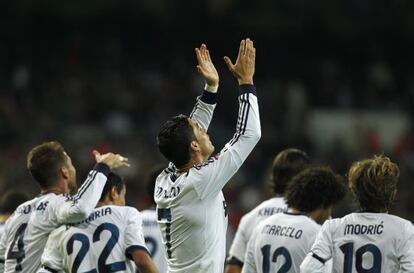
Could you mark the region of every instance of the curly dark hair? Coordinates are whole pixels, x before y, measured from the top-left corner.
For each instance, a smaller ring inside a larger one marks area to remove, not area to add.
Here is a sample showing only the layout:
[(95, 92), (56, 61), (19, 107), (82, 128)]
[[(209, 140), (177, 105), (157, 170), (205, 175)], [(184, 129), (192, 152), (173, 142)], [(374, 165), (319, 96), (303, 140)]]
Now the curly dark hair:
[(286, 190), (285, 197), (288, 206), (299, 210), (303, 212), (311, 212), (320, 208), (326, 208), (335, 205), (344, 198), (347, 191), (343, 178), (339, 175), (335, 174), (329, 167), (309, 167), (298, 174), (289, 182)]
[(286, 189), (288, 183), (291, 179), (294, 176), (304, 169), (309, 166), (310, 162), (310, 157), (303, 151), (298, 149), (290, 148), (284, 150), (277, 154), (273, 161), (272, 168), (272, 182), (271, 186), (275, 194), (283, 195)]
[(354, 162), (351, 166), (348, 173), (349, 188), (360, 205), (361, 209), (365, 211), (376, 212), (387, 212), (393, 203), (397, 189), (400, 172), (398, 165), (394, 163), (387, 157), (383, 155), (378, 155), (370, 159)]
[(160, 151), (164, 156), (168, 160), (173, 163), (176, 167), (180, 167), (184, 165), (189, 162), (190, 156), (189, 147), (192, 141), (195, 140), (195, 137), (193, 129), (190, 124), (186, 115), (178, 115), (168, 120), (162, 125), (157, 137), (157, 144)]

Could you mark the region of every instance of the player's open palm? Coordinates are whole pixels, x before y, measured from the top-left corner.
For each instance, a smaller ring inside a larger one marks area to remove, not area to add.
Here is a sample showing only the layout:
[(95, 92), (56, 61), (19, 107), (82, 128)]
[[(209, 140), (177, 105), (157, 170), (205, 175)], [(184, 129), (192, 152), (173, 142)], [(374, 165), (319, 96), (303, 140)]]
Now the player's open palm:
[(233, 64), (229, 57), (225, 56), (224, 58), (226, 65), (227, 63), (228, 68), (238, 80), (240, 84), (253, 84), (253, 77), (255, 70), (255, 65), (256, 49), (254, 48), (253, 41), (249, 39), (241, 40), (238, 56), (236, 62)]
[(200, 47), (195, 49), (198, 64), (197, 67), (198, 71), (204, 79), (208, 85), (213, 86), (218, 86), (219, 82), (219, 76), (215, 67), (213, 63), (212, 62), (209, 52), (205, 44), (202, 44)]

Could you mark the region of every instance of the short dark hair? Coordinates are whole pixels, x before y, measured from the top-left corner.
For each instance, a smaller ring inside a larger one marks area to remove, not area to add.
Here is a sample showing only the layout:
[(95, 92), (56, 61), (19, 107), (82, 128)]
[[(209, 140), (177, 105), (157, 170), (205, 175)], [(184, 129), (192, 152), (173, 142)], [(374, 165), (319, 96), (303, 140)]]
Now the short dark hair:
[(0, 214), (12, 214), (18, 206), (27, 201), (28, 199), (27, 195), (19, 191), (13, 190), (9, 190), (11, 191), (8, 191), (1, 197), (0, 202)]
[(195, 138), (194, 132), (188, 120), (188, 117), (184, 115), (178, 115), (168, 120), (162, 125), (157, 137), (157, 144), (160, 151), (164, 156), (168, 160), (173, 163), (176, 167), (180, 167), (184, 165), (189, 162), (190, 156), (189, 147), (191, 143)]
[(374, 212), (381, 212), (390, 208), (394, 200), (394, 195), (397, 189), (398, 179), (399, 181), (400, 171), (398, 165), (394, 163), (387, 157), (383, 155), (379, 155), (372, 158), (354, 162), (351, 166), (348, 173), (349, 187), (359, 204), (362, 210)]
[(165, 166), (163, 166), (159, 165), (154, 167), (148, 172), (146, 182), (146, 191), (150, 199), (152, 204), (155, 204), (154, 197), (154, 191), (155, 187), (156, 179), (161, 172), (165, 169)]
[(27, 158), (27, 167), (30, 172), (32, 176), (38, 183), (42, 189), (49, 187), (55, 184), (58, 178), (59, 168), (63, 166), (67, 163), (67, 160), (63, 146), (59, 142), (55, 141), (49, 141), (36, 146), (29, 151)]
[(110, 172), (107, 177), (107, 181), (102, 192), (101, 196), (99, 201), (104, 201), (108, 193), (115, 187), (117, 193), (121, 193), (122, 189), (125, 187), (125, 183), (123, 178), (117, 174)]
[(290, 148), (284, 150), (277, 154), (273, 161), (272, 168), (272, 187), (275, 194), (279, 194), (283, 195), (286, 189), (288, 183), (291, 179), (294, 176), (304, 169), (309, 166), (310, 162), (310, 157), (303, 151), (298, 149)]
[(344, 198), (347, 190), (342, 177), (336, 174), (328, 167), (309, 167), (298, 174), (289, 182), (287, 187), (285, 197), (288, 207), (295, 208), (303, 212), (311, 212), (320, 208), (326, 208), (336, 204)]

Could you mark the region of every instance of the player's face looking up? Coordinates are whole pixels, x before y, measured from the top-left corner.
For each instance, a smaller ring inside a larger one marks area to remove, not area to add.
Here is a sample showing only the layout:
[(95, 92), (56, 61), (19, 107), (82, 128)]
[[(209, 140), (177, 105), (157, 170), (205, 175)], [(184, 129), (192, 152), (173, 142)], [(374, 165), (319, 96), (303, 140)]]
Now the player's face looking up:
[[(214, 151), (214, 147), (211, 142), (206, 130), (198, 125), (198, 123), (193, 120), (189, 118), (188, 120), (190, 125), (193, 128), (195, 139), (192, 143), (191, 144), (192, 151), (199, 152), (203, 159), (203, 160), (207, 160), (211, 155)], [(194, 143), (193, 142), (196, 142), (196, 144)]]

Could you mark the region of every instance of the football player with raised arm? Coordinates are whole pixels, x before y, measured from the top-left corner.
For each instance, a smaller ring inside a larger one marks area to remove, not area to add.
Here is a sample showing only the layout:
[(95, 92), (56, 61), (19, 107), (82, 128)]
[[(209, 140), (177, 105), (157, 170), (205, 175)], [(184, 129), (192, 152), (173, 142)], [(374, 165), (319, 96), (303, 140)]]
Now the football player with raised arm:
[(146, 247), (142, 230), (142, 217), (136, 208), (125, 206), (126, 187), (122, 178), (116, 174), (109, 172), (108, 179), (96, 208), (87, 218), (79, 223), (62, 226), (51, 233), (41, 259), (42, 266), (37, 273), (55, 273), (63, 271), (68, 273), (87, 272), (93, 273), (104, 272), (118, 272), (135, 273), (137, 267), (140, 273), (158, 273)]
[(347, 215), (339, 219), (334, 219), (326, 221), (318, 235), (310, 253), (307, 255), (300, 268), (302, 273), (314, 273), (323, 272), (325, 265), (325, 260), (333, 259), (333, 273), (358, 273), (367, 272), (371, 273), (414, 272), (414, 229), (412, 223), (406, 220), (388, 213), (396, 195), (399, 176), (400, 172), (398, 166), (387, 157), (381, 155), (353, 163), (348, 173), (349, 188), (359, 203), (361, 210)]
[(148, 249), (152, 259), (156, 265), (160, 273), (167, 273), (168, 269), (167, 265), (167, 261), (165, 248), (162, 241), (162, 235), (159, 227), (157, 221), (156, 205), (153, 198), (154, 189), (157, 176), (163, 171), (165, 167), (157, 166), (150, 170), (148, 174), (147, 180), (146, 187), (147, 192), (150, 199), (150, 205), (146, 210), (141, 211), (142, 223), (142, 227), (146, 245)]
[(129, 165), (127, 159), (117, 154), (110, 153), (102, 155), (94, 151), (95, 158), (97, 163), (75, 195), (72, 196), (68, 193), (76, 191), (76, 171), (71, 160), (60, 143), (53, 141), (38, 145), (31, 150), (27, 157), (27, 166), (32, 176), (41, 187), (41, 195), (20, 205), (6, 223), (5, 232), (5, 238), (0, 245), (0, 254), (4, 248), (5, 256), (5, 273), (17, 272), (34, 273), (40, 266), (40, 258), (47, 240), (49, 233), (63, 224), (78, 222), (88, 217), (96, 205), (107, 180), (107, 175), (111, 169)]
[(219, 78), (208, 51), (205, 45), (196, 50), (199, 71), (206, 82), (206, 89), (198, 99), (190, 116), (180, 115), (172, 118), (163, 124), (157, 138), (157, 143), (160, 151), (171, 163), (157, 178), (154, 194), (154, 198), (157, 204), (157, 215), (167, 253), (168, 265), (168, 272), (173, 273), (220, 273), (224, 272), (225, 252), (225, 239), (228, 221), (225, 202), (222, 189), (229, 180), (237, 171), (258, 142), (261, 136), (259, 113), (256, 91), (253, 81), (255, 66), (255, 49), (251, 39), (241, 40), (237, 61), (234, 65), (227, 56), (225, 61), (229, 69), (239, 82), (239, 110), (235, 135), (216, 156), (211, 157), (214, 149), (207, 132), (216, 104), (217, 90)]
[(288, 207), (287, 212), (276, 214), (262, 221), (254, 230), (248, 244), (242, 273), (267, 273), (274, 272), (299, 273), (299, 268), (301, 263), (310, 249), (320, 228), (320, 225), (331, 215), (333, 206), (337, 203), (342, 200), (346, 193), (346, 188), (341, 177), (335, 174), (330, 168), (324, 167), (310, 167), (297, 175), (290, 181), (287, 187), (285, 196)]
[(298, 149), (289, 148), (278, 153), (274, 159), (272, 165), (272, 186), (275, 196), (263, 202), (242, 217), (237, 229), (237, 231), (231, 246), (226, 264), (225, 273), (240, 273), (242, 269), (248, 242), (254, 229), (260, 222), (276, 213), (281, 213), (287, 211), (287, 206), (284, 195), (287, 185), (291, 178), (307, 167), (310, 163), (309, 157), (305, 152)]

